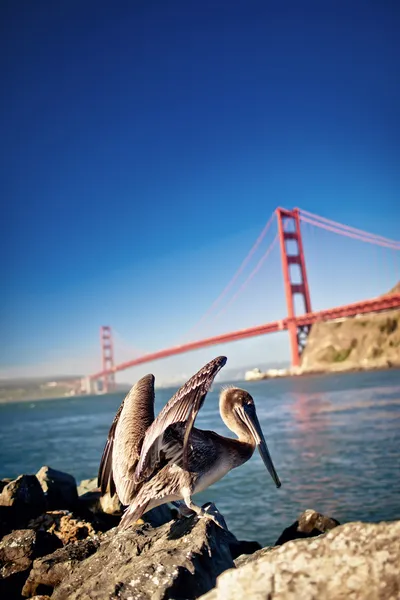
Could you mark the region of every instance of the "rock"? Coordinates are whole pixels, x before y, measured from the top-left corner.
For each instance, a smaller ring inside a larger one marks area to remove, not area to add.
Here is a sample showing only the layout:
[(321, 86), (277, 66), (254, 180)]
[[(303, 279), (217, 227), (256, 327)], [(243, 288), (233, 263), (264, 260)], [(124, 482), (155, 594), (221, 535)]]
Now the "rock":
[(36, 475), (39, 482), (45, 495), (47, 510), (64, 509), (69, 509), (74, 508), (77, 502), (78, 496), (75, 478), (71, 475), (54, 469), (48, 466), (43, 466)]
[(118, 525), (121, 518), (121, 514), (108, 514), (103, 512), (100, 503), (100, 493), (97, 491), (90, 492), (90, 491), (79, 496), (77, 508), (74, 510), (74, 514), (78, 516), (86, 522), (90, 522), (95, 530), (104, 532)]
[(53, 590), (64, 578), (70, 574), (79, 562), (87, 558), (96, 551), (99, 545), (99, 538), (86, 538), (88, 539), (69, 544), (57, 550), (53, 553), (38, 559), (34, 561), (33, 565), (22, 591), (22, 596), (29, 597), (38, 593), (51, 594)]
[(6, 484), (0, 494), (0, 506), (14, 506), (18, 508), (32, 507), (36, 510), (42, 510), (44, 506), (44, 495), (41, 487), (35, 475), (20, 475), (18, 478)]
[(275, 547), (263, 547), (265, 548), (258, 549), (254, 552), (250, 554), (250, 553), (247, 554), (243, 553), (237, 557), (234, 561), (236, 567), (239, 567), (250, 562), (253, 562), (264, 556), (268, 553), (274, 550)]
[(245, 557), (249, 555), (252, 555), (263, 548), (261, 546), (258, 542), (252, 541), (239, 541), (235, 539), (235, 541), (229, 543), (230, 550), (232, 558), (235, 562), (236, 566), (236, 560), (240, 557)]
[[(124, 508), (116, 494), (112, 498), (108, 492), (102, 496), (99, 488), (97, 484), (97, 478), (92, 478), (81, 481), (78, 487), (79, 500), (80, 506), (94, 514), (104, 513), (108, 515), (121, 517), (123, 513)], [(173, 511), (165, 504), (150, 511), (142, 517), (143, 522), (149, 523), (154, 527), (162, 525), (170, 521), (174, 515)], [(119, 518), (117, 522), (113, 521), (113, 526), (118, 525)]]
[(101, 496), (99, 500), (101, 509), (104, 513), (112, 515), (122, 515), (123, 511), (123, 506), (120, 501), (117, 495), (111, 496), (108, 492)]
[(28, 575), (29, 570), (35, 558), (52, 552), (61, 545), (58, 539), (54, 536), (50, 534), (42, 532), (37, 532), (29, 530), (17, 530), (10, 534), (5, 536), (0, 543), (0, 597), (9, 599), (14, 598), (20, 598), (21, 590)]
[[(112, 528), (118, 524), (123, 513), (124, 508), (116, 495), (112, 499), (108, 492), (102, 497), (100, 491), (93, 490), (82, 494), (79, 498), (79, 504), (82, 510), (82, 514), (86, 516), (88, 512), (101, 517), (99, 521), (104, 521), (103, 514), (114, 518), (107, 521)], [(154, 527), (162, 525), (170, 521), (173, 517), (173, 511), (165, 504), (148, 511), (142, 518), (142, 522), (150, 523)]]
[(4, 506), (0, 506), (0, 539), (6, 534), (12, 531), (15, 526), (17, 526), (14, 522), (14, 518), (15, 514), (12, 507)]
[(96, 553), (77, 565), (54, 591), (51, 600), (67, 600), (105, 599), (117, 597), (121, 600), (127, 600), (131, 598), (160, 600), (170, 598), (189, 600), (203, 594), (214, 586), (218, 575), (226, 569), (234, 566), (229, 549), (230, 534), (214, 524), (210, 519), (199, 519), (195, 517), (171, 522), (157, 528), (153, 528), (147, 524), (124, 530), (113, 530), (104, 535), (99, 548)]
[(235, 570), (230, 570), (220, 576), (215, 589), (200, 598), (202, 600), (227, 600), (235, 598), (281, 600), (294, 600), (298, 598), (305, 600), (390, 600), (400, 597), (400, 571), (398, 567), (400, 563), (400, 521), (395, 522), (374, 524), (357, 522), (339, 526), (322, 536), (308, 540), (295, 540), (268, 551), (256, 560), (252, 560)]
[(20, 475), (18, 478), (5, 485), (0, 495), (0, 507), (8, 507), (12, 510), (6, 511), (1, 511), (1, 519), (3, 520), (6, 512), (9, 523), (9, 530), (23, 527), (29, 519), (42, 513), (45, 509), (45, 497), (39, 482), (35, 475)]
[(36, 595), (32, 597), (28, 600), (51, 600), (50, 596), (46, 595)]
[(154, 527), (158, 527), (165, 524), (169, 522), (173, 519), (173, 514), (170, 508), (165, 504), (164, 504), (149, 511), (142, 516), (142, 520), (146, 523), (148, 523)]
[(13, 480), (9, 478), (5, 478), (0, 480), (0, 493), (6, 485), (12, 481)]
[[(100, 495), (101, 497), (100, 491), (96, 490), (88, 491), (83, 493), (79, 495), (78, 502), (78, 510), (90, 511), (91, 513), (95, 514), (102, 511), (100, 503)], [(79, 487), (78, 490), (79, 493)]]
[[(100, 513), (117, 516), (122, 516), (123, 510), (123, 506), (115, 494), (112, 498), (108, 492), (102, 496), (99, 488), (94, 488), (96, 489), (89, 490), (79, 495), (79, 505), (83, 508), (95, 514)], [(85, 489), (80, 486), (79, 490), (83, 491)]]
[(49, 511), (29, 523), (29, 527), (39, 531), (46, 531), (54, 534), (59, 538), (63, 545), (90, 537), (96, 537), (96, 533), (91, 523), (83, 521), (74, 517), (69, 511)]
[(292, 525), (285, 529), (274, 545), (281, 545), (289, 541), (296, 539), (314, 537), (326, 532), (340, 525), (338, 521), (330, 517), (327, 517), (313, 510), (310, 509), (303, 512), (298, 519)]
[(77, 489), (78, 493), (79, 497), (80, 496), (88, 492), (97, 491), (99, 491), (98, 482), (97, 483), (97, 478), (89, 478), (91, 479), (86, 479), (81, 481)]

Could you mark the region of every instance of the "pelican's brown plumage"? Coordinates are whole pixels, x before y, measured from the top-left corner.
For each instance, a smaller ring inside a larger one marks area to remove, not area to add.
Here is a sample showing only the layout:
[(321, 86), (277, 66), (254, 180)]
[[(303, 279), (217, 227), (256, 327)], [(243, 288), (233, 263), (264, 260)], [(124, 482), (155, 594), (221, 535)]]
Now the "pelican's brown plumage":
[(149, 510), (162, 504), (183, 499), (187, 507), (199, 514), (205, 513), (193, 503), (190, 496), (205, 489), (220, 479), (232, 469), (243, 464), (250, 458), (257, 447), (277, 487), (281, 485), (270, 456), (257, 417), (253, 399), (247, 391), (232, 387), (223, 390), (220, 396), (220, 413), (225, 424), (237, 435), (238, 439), (227, 438), (210, 431), (203, 431), (192, 426), (215, 377), (226, 362), (226, 357), (221, 356), (208, 363), (176, 392), (154, 420), (154, 375), (147, 375), (136, 383), (121, 405), (111, 426), (100, 464), (98, 480), (103, 494), (108, 489), (112, 495), (116, 492), (122, 504), (128, 506), (119, 525), (124, 529)]

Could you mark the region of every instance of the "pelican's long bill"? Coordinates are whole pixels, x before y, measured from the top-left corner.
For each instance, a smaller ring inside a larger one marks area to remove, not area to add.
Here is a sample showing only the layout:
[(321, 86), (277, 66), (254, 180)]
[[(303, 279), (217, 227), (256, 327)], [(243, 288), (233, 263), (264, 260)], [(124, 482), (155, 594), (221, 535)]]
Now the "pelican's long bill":
[(242, 419), (249, 429), (255, 441), (261, 457), (273, 480), (277, 488), (281, 487), (281, 483), (273, 463), (259, 422), (257, 416), (254, 405), (250, 404), (246, 404), (240, 412), (240, 414)]

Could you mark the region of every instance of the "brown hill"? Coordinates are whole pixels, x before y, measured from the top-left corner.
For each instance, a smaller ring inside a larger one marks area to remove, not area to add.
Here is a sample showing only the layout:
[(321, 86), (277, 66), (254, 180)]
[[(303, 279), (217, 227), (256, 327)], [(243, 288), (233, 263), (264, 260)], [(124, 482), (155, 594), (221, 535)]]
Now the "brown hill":
[[(338, 371), (373, 369), (392, 367), (400, 367), (400, 308), (380, 313), (371, 313), (350, 318), (327, 322), (317, 323), (312, 327), (302, 358), (301, 372)], [(390, 293), (400, 293), (400, 282), (389, 292)]]

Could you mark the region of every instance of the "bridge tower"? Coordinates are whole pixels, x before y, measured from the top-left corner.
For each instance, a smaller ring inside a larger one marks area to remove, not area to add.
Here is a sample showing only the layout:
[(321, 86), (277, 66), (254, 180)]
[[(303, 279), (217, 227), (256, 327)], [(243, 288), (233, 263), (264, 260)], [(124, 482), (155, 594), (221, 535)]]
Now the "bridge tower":
[[(114, 366), (114, 355), (112, 334), (110, 326), (101, 326), (100, 330), (100, 334), (102, 357), (102, 368), (103, 372), (112, 370)], [(104, 392), (108, 393), (115, 389), (115, 373), (108, 373), (103, 376), (103, 384)]]
[(295, 297), (299, 296), (302, 300), (305, 313), (311, 312), (311, 303), (301, 234), (299, 209), (287, 210), (279, 207), (276, 211), (277, 216), (284, 284), (288, 315), (288, 328), (291, 350), (291, 362), (293, 367), (300, 366), (301, 358), (310, 329), (310, 325), (302, 326), (297, 326), (296, 315)]

